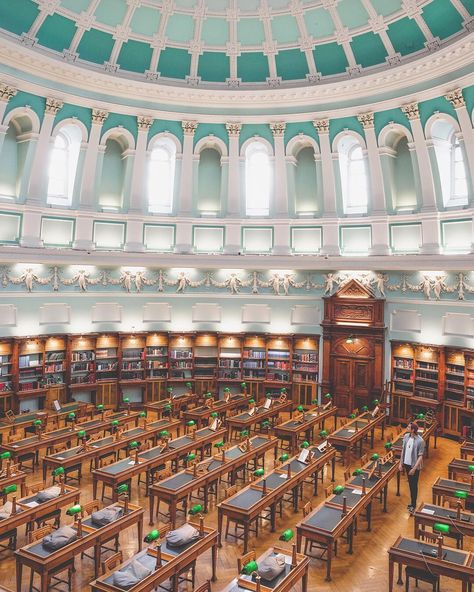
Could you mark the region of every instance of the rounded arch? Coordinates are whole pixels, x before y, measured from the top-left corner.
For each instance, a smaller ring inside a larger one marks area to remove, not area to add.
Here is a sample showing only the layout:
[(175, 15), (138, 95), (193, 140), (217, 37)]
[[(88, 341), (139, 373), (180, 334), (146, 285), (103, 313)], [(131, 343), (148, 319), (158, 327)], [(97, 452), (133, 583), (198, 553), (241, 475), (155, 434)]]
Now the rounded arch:
[(65, 127), (69, 126), (73, 126), (77, 127), (80, 131), (81, 135), (81, 140), (83, 143), (87, 143), (89, 134), (87, 128), (84, 123), (76, 118), (67, 118), (59, 122), (54, 128), (51, 135), (52, 138), (55, 138), (61, 130)]
[(108, 139), (112, 139), (118, 142), (124, 152), (126, 150), (131, 150), (135, 149), (135, 139), (133, 135), (130, 131), (125, 128), (121, 127), (115, 127), (106, 131), (103, 135), (100, 142), (100, 146), (105, 146)]
[(297, 156), (297, 155), (301, 149), (309, 147), (313, 148), (315, 154), (320, 154), (320, 149), (317, 141), (313, 138), (305, 134), (301, 133), (289, 140), (286, 147), (286, 156)]
[(396, 123), (390, 123), (382, 128), (379, 134), (378, 139), (378, 147), (387, 147), (393, 149), (395, 149), (398, 143), (402, 137), (406, 137), (409, 143), (413, 143), (413, 137), (411, 131), (406, 127), (400, 124)]
[(347, 137), (353, 137), (362, 148), (364, 150), (366, 150), (366, 143), (364, 138), (361, 134), (356, 131), (348, 129), (345, 129), (338, 133), (334, 138), (332, 144), (332, 152), (338, 152), (338, 145), (341, 140)]
[[(430, 116), (426, 122), (425, 127), (425, 137), (431, 140), (440, 137), (436, 135), (436, 130), (433, 134), (433, 128), (441, 127), (439, 126), (445, 123), (446, 128), (451, 127), (455, 133), (459, 133), (461, 130), (458, 121), (452, 116), (448, 114), (444, 113), (435, 113)], [(449, 139), (447, 137), (441, 139)]]
[(29, 107), (25, 106), (23, 107), (18, 107), (11, 110), (4, 119), (3, 125), (8, 126), (11, 122), (17, 133), (39, 133), (41, 125), (38, 115)]
[(171, 141), (175, 146), (176, 153), (179, 154), (182, 152), (182, 148), (180, 140), (173, 134), (169, 132), (165, 131), (166, 132), (160, 132), (151, 137), (148, 143), (148, 150), (152, 150), (155, 144), (161, 140), (165, 139)]
[(213, 149), (220, 153), (221, 157), (228, 157), (228, 151), (227, 147), (225, 143), (222, 139), (217, 137), (213, 135), (209, 135), (200, 139), (196, 144), (194, 150), (194, 155), (199, 155), (202, 150), (207, 149)]
[(268, 152), (269, 156), (273, 157), (274, 153), (272, 144), (267, 140), (261, 136), (255, 135), (245, 141), (242, 145), (240, 151), (240, 156), (245, 156), (246, 151), (251, 144), (258, 142), (265, 146)]

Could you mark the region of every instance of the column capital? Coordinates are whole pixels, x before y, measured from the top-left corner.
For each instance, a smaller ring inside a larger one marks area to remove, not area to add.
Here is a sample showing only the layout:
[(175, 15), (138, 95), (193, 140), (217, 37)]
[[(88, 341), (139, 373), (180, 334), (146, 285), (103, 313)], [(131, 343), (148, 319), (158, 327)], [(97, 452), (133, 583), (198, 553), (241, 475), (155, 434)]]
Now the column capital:
[(138, 116), (137, 118), (138, 130), (140, 131), (144, 131), (148, 132), (152, 125), (154, 121), (154, 119), (150, 117), (142, 116)]
[(407, 117), (410, 121), (413, 120), (419, 120), (420, 116), (418, 103), (417, 102), (414, 102), (400, 106), (402, 111)]
[(9, 103), (8, 102), (17, 94), (18, 91), (15, 87), (2, 83), (0, 83), (0, 101)]
[(372, 112), (369, 112), (357, 115), (357, 119), (362, 125), (364, 129), (374, 129), (374, 113)]
[(193, 120), (194, 121), (182, 121), (181, 123), (184, 134), (187, 135), (194, 136), (195, 131), (196, 131), (198, 126), (198, 122)]
[(273, 122), (269, 124), (274, 138), (281, 137), (283, 138), (286, 127), (286, 123), (284, 122)]
[(315, 120), (313, 121), (313, 125), (317, 131), (319, 135), (325, 134), (329, 134), (329, 119), (318, 119), (320, 120)]
[(92, 123), (95, 124), (103, 125), (107, 119), (110, 113), (106, 110), (96, 108), (92, 108)]
[(49, 115), (57, 115), (57, 114), (62, 108), (64, 104), (62, 100), (51, 97), (47, 97), (49, 98), (46, 98), (46, 104), (45, 113)]
[(448, 100), (455, 109), (457, 109), (465, 106), (465, 100), (463, 96), (462, 90), (461, 88), (457, 88), (444, 95), (447, 101)]
[(230, 138), (234, 137), (235, 138), (239, 138), (242, 127), (242, 124), (239, 122), (227, 122), (226, 125), (226, 129)]

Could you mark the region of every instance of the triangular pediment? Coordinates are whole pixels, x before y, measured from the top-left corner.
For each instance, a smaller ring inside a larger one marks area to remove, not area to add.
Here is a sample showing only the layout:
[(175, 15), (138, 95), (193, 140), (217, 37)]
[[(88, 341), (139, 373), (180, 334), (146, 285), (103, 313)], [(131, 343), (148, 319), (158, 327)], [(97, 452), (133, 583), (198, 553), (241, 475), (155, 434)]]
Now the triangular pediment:
[(340, 289), (333, 295), (337, 298), (374, 299), (375, 295), (369, 287), (364, 285), (355, 279), (351, 279), (340, 287)]

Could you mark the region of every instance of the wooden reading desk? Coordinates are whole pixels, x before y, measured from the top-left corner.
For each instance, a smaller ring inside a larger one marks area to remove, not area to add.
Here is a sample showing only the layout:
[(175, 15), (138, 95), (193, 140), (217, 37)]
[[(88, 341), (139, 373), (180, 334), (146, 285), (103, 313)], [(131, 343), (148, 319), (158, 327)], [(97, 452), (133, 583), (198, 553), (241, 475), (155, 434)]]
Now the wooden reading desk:
[(423, 502), (416, 510), (414, 514), (414, 536), (416, 539), (419, 527), (432, 526), (437, 523), (446, 524), (450, 526), (453, 533), (458, 533), (470, 537), (474, 537), (474, 514), (464, 510), (460, 510), (459, 519), (457, 518), (457, 509), (448, 508)]
[[(420, 435), (425, 442), (425, 453), (426, 458), (429, 458), (430, 445), (430, 441), (432, 436), (434, 437), (434, 448), (436, 449), (437, 445), (437, 441), (438, 423), (434, 421), (428, 424), (421, 424), (418, 434)], [(401, 453), (403, 444), (403, 438), (405, 434), (401, 434), (398, 438), (393, 444), (391, 449), (393, 452), (396, 458), (400, 458)]]
[(229, 411), (236, 409), (245, 409), (248, 405), (249, 396), (244, 394), (237, 394), (229, 397), (229, 400), (221, 399), (216, 401), (212, 401), (206, 404), (183, 412), (183, 416), (186, 421), (193, 420), (195, 421), (197, 426), (200, 427), (207, 425), (212, 412), (217, 412), (221, 418), (225, 417)]
[(305, 439), (309, 441), (313, 441), (315, 425), (324, 430), (326, 420), (332, 417), (334, 418), (334, 430), (337, 426), (337, 407), (331, 407), (325, 410), (316, 407), (315, 409), (310, 409), (302, 413), (298, 413), (299, 417), (294, 417), (274, 427), (274, 435), (283, 440), (288, 440), (290, 444), (290, 449), (292, 454), (296, 453), (298, 446), (298, 438), (301, 434), (305, 434)]
[(455, 491), (462, 491), (467, 493), (466, 504), (470, 507), (474, 502), (474, 485), (472, 477), (471, 479), (471, 483), (468, 483), (440, 477), (438, 477), (432, 487), (432, 497), (433, 504), (441, 505), (442, 497), (445, 496), (455, 497)]
[(0, 473), (0, 499), (2, 496), (2, 491), (7, 487), (11, 485), (15, 485), (20, 486), (21, 497), (26, 495), (26, 473), (17, 469), (18, 468), (13, 468), (8, 476), (8, 471), (4, 468)]
[(172, 408), (171, 415), (178, 415), (182, 407), (192, 404), (198, 401), (199, 397), (196, 393), (184, 393), (183, 394), (175, 395), (170, 398), (165, 399), (151, 403), (147, 403), (144, 407), (147, 412), (153, 412), (157, 414), (157, 417), (161, 417), (165, 406), (171, 404)]
[(276, 398), (268, 409), (264, 407), (264, 402), (259, 406), (254, 408), (254, 412), (249, 410), (225, 419), (230, 432), (232, 429), (245, 430), (251, 431), (252, 427), (255, 428), (256, 424), (269, 419), (274, 424), (274, 420), (281, 412), (288, 411), (292, 414), (293, 401), (288, 400), (280, 401)]
[(346, 467), (350, 464), (351, 454), (351, 449), (358, 445), (359, 447), (359, 455), (362, 456), (363, 441), (370, 433), (370, 448), (374, 447), (374, 432), (377, 427), (381, 427), (382, 431), (382, 440), (384, 437), (385, 415), (381, 412), (373, 416), (372, 412), (367, 412), (360, 415), (329, 435), (328, 440), (336, 449), (342, 453)]
[(468, 440), (465, 441), (460, 444), (460, 455), (462, 459), (468, 459), (466, 458), (473, 459), (474, 457), (474, 441)]

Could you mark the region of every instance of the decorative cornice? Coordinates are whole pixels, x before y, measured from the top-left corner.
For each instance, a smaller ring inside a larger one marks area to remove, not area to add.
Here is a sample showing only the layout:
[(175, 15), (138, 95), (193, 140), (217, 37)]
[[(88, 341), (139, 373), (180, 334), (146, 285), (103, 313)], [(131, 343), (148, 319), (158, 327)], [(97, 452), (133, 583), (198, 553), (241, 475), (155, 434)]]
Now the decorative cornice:
[(16, 87), (10, 86), (6, 84), (0, 83), (0, 101), (5, 102), (9, 102), (11, 98), (12, 98), (16, 95), (18, 91)]
[(357, 115), (357, 119), (362, 125), (364, 129), (373, 129), (374, 127), (374, 113), (372, 112), (368, 112), (361, 114)]
[(106, 110), (94, 108), (92, 110), (92, 123), (94, 124), (98, 124), (103, 125), (107, 119), (110, 113)]
[(242, 124), (239, 122), (227, 122), (226, 125), (226, 129), (228, 133), (229, 137), (239, 137), (241, 132)]
[(450, 102), (452, 106), (456, 109), (463, 107), (465, 107), (465, 100), (461, 88), (457, 88), (450, 92), (445, 95), (445, 98)]
[(417, 102), (414, 102), (400, 106), (402, 111), (407, 117), (410, 121), (413, 120), (417, 120), (420, 118), (419, 107)]
[(184, 134), (194, 136), (195, 132), (197, 129), (198, 125), (199, 125), (197, 121), (182, 121), (181, 123)]
[(286, 123), (284, 122), (273, 122), (271, 123), (270, 124), (270, 128), (274, 137), (275, 138), (279, 137), (283, 137), (285, 132), (286, 127)]
[(319, 135), (324, 134), (329, 134), (329, 119), (321, 119), (319, 120), (315, 120), (314, 119), (313, 124)]
[(137, 119), (138, 130), (140, 131), (144, 131), (148, 132), (152, 125), (154, 121), (154, 119), (150, 117), (142, 116), (138, 116)]
[(53, 115), (55, 116), (62, 108), (64, 104), (62, 100), (50, 97), (48, 97), (47, 99), (46, 97), (46, 102), (45, 113), (49, 115)]

